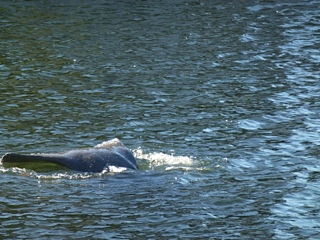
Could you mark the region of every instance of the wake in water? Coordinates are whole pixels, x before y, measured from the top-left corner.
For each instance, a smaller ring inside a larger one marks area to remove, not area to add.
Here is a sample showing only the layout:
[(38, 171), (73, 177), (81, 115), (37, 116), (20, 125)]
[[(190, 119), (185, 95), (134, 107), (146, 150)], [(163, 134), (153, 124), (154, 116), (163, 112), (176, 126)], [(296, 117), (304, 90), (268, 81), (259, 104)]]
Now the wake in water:
[(70, 170), (47, 171), (43, 172), (38, 172), (33, 170), (22, 168), (15, 167), (9, 168), (4, 168), (1, 164), (0, 166), (0, 174), (7, 174), (21, 176), (25, 177), (29, 177), (41, 179), (48, 179), (52, 180), (57, 179), (81, 179), (96, 178), (100, 178), (104, 176), (109, 175), (109, 176), (124, 172), (134, 172), (133, 170), (129, 170), (125, 168), (119, 167), (115, 167), (111, 166), (107, 169), (99, 173), (85, 172), (77, 172)]
[(163, 153), (162, 152), (144, 153), (142, 149), (139, 148), (133, 151), (135, 158), (143, 160), (144, 162), (142, 167), (145, 168), (153, 170), (170, 170), (175, 169), (188, 170), (193, 169), (194, 166), (196, 162), (192, 157), (184, 156), (176, 156)]

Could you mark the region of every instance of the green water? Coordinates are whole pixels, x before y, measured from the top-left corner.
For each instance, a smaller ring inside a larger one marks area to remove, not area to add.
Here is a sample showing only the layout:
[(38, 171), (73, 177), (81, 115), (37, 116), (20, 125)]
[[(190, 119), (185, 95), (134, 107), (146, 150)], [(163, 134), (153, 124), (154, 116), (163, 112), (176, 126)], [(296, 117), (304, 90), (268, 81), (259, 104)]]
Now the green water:
[(319, 239), (319, 162), (320, 106), (319, 101), (320, 57), (319, 1), (87, 1), (72, 1), (1, 1), (0, 6), (0, 111), (0, 155), (10, 152), (25, 153), (48, 153), (95, 146), (104, 141), (117, 137), (134, 153), (140, 168), (140, 172), (84, 173), (61, 171), (40, 172), (19, 168), (6, 168), (0, 165), (0, 206), (1, 238), (6, 239), (283, 239)]

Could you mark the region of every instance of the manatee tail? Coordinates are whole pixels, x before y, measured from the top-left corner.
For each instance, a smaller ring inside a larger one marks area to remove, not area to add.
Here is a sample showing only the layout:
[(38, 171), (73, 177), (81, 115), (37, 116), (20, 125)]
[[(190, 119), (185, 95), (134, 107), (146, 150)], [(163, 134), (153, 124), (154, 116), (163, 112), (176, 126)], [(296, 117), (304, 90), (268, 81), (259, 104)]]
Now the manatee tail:
[(14, 167), (24, 168), (36, 170), (41, 170), (50, 171), (58, 169), (62, 169), (63, 167), (70, 168), (68, 159), (65, 159), (60, 156), (53, 154), (52, 155), (48, 154), (44, 155), (38, 154), (31, 155), (33, 154), (26, 154), (6, 153), (2, 158), (2, 162), (3, 166), (7, 168)]

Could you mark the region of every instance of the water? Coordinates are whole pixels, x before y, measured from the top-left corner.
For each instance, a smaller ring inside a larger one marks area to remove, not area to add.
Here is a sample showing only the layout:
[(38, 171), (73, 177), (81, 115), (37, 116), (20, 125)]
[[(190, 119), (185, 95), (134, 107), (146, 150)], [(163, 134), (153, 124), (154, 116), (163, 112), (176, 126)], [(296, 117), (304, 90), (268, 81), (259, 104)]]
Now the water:
[(1, 238), (9, 239), (200, 239), (318, 239), (320, 235), (319, 205), (320, 195), (319, 147), (320, 123), (319, 85), (320, 75), (320, 54), (319, 1), (96, 1), (2, 1), (0, 9), (1, 54), (0, 69), (1, 80), (0, 155), (9, 152), (29, 153), (38, 152), (55, 152), (93, 146), (116, 136), (134, 152), (141, 170), (97, 174), (68, 172), (41, 173), (23, 169), (7, 169), (0, 166), (0, 180)]

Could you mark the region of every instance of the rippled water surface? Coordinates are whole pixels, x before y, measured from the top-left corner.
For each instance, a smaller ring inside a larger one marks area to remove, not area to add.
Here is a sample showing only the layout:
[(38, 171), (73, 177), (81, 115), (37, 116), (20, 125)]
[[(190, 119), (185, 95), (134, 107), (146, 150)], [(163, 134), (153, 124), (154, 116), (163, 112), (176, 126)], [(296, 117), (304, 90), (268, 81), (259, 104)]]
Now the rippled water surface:
[(159, 1), (2, 1), (0, 5), (0, 74), (1, 80), (0, 155), (10, 152), (29, 153), (56, 152), (93, 146), (117, 136), (136, 156), (140, 170), (97, 174), (58, 171), (42, 173), (24, 169), (0, 167), (0, 203), (1, 239), (259, 239), (320, 239), (320, 166), (319, 162), (320, 128), (320, 32), (319, 1)]

